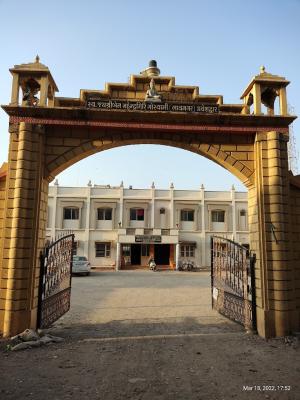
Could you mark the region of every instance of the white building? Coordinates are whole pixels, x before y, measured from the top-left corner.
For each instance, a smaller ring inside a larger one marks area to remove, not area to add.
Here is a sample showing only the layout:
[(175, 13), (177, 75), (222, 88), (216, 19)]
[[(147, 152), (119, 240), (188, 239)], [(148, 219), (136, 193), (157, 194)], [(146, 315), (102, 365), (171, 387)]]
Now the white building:
[(146, 265), (150, 255), (154, 255), (156, 263), (160, 265), (168, 265), (173, 269), (181, 261), (188, 260), (193, 261), (197, 267), (210, 267), (210, 239), (212, 235), (224, 236), (242, 244), (248, 245), (249, 241), (248, 229), (247, 192), (237, 192), (233, 187), (230, 191), (205, 191), (203, 186), (198, 190), (175, 190), (172, 183), (169, 189), (156, 189), (153, 183), (150, 189), (140, 189), (126, 188), (122, 185), (118, 187), (93, 185), (89, 183), (87, 187), (60, 187), (57, 183), (49, 188), (47, 232), (47, 239), (51, 239), (68, 230), (72, 230), (75, 236), (77, 254), (87, 256), (92, 266), (121, 268), (130, 265)]

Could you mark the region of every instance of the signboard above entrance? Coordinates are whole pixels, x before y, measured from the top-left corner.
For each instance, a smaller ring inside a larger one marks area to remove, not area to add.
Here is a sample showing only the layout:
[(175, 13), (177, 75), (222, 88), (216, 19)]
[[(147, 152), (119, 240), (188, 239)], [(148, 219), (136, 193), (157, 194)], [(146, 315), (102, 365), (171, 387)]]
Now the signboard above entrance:
[(136, 235), (135, 238), (135, 242), (138, 243), (161, 243), (161, 236), (157, 235)]
[(97, 98), (91, 98), (86, 101), (86, 107), (91, 109), (108, 110), (115, 110), (138, 111), (174, 112), (197, 113), (203, 113), (214, 114), (219, 112), (219, 108), (217, 104), (197, 103), (180, 103), (164, 102), (138, 101), (116, 100), (104, 100)]

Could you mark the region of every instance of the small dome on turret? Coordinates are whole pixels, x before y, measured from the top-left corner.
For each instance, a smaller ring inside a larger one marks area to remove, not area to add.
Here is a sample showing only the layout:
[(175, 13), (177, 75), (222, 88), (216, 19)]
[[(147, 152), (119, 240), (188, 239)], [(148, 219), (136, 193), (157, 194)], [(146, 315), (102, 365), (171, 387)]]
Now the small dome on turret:
[(157, 66), (157, 61), (155, 60), (150, 60), (149, 62), (149, 66), (145, 70), (141, 71), (141, 74), (144, 75), (151, 77), (158, 76), (160, 75), (160, 70)]
[(150, 60), (149, 63), (149, 67), (157, 67), (157, 61), (155, 60)]

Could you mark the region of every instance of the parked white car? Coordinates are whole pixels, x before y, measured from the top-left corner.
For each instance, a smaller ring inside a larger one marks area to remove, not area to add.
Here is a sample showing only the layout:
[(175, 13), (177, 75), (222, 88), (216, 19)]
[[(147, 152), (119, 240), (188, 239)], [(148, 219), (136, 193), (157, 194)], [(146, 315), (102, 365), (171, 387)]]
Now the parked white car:
[(72, 270), (72, 274), (83, 274), (88, 275), (90, 274), (91, 266), (86, 256), (73, 256), (73, 263)]

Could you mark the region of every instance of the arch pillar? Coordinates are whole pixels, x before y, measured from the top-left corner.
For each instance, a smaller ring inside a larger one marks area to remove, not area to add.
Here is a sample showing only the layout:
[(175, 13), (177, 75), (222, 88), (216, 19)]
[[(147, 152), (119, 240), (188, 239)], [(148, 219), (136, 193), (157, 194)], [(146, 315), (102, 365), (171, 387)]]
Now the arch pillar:
[(44, 246), (46, 222), (48, 184), (43, 178), (43, 159), (44, 147), (43, 128), (22, 122), (20, 124), (11, 127), (11, 140), (9, 154), (9, 167), (7, 179), (4, 222), (2, 285), (5, 295), (5, 308), (3, 328), (4, 336), (14, 335), (29, 327), (36, 328), (39, 269), (39, 251)]
[(282, 336), (290, 334), (293, 328), (293, 315), (295, 311), (295, 303), (292, 293), (291, 275), (292, 271), (290, 246), (289, 241), (289, 223), (288, 206), (289, 190), (287, 146), (288, 136), (279, 132), (272, 131), (265, 133), (257, 133), (255, 141), (255, 184), (249, 188), (249, 220), (251, 249), (257, 254), (257, 259), (255, 271), (257, 299), (257, 321), (258, 333), (264, 337)]

